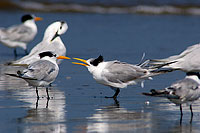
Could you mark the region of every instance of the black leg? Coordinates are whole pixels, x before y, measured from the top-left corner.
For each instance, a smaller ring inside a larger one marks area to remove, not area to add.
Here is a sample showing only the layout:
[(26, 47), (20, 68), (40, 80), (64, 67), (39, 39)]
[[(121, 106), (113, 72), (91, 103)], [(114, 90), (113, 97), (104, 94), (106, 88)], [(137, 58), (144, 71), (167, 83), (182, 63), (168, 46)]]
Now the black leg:
[(191, 116), (190, 123), (192, 123), (193, 116), (192, 105), (190, 105)]
[(181, 117), (183, 115), (182, 110), (182, 105), (180, 103), (180, 107)]
[(36, 89), (37, 99), (39, 99), (38, 90), (37, 86)]
[(17, 57), (17, 52), (15, 47), (14, 50), (14, 56)]
[(114, 99), (114, 103), (115, 101), (114, 105), (118, 108), (120, 107), (119, 102), (117, 99)]
[(48, 92), (48, 87), (46, 87), (47, 99), (48, 101), (50, 98)]
[(110, 97), (105, 96), (107, 97), (104, 98), (110, 98), (117, 99), (118, 93), (119, 95), (120, 89), (118, 87), (117, 90), (116, 90), (114, 95)]
[(46, 108), (48, 108), (49, 99), (47, 98)]
[(38, 103), (39, 99), (37, 99), (36, 104), (36, 110), (38, 107)]
[(182, 109), (182, 105), (180, 103), (180, 110), (181, 114), (180, 119), (180, 126), (182, 123), (182, 115), (183, 117)]

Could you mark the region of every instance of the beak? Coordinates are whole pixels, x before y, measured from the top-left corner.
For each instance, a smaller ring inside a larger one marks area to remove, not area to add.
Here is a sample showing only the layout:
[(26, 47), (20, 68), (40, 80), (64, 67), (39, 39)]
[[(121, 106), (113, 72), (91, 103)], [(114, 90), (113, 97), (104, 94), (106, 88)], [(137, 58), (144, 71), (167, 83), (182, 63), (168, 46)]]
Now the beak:
[[(78, 58), (74, 58), (72, 59), (78, 60), (82, 62), (85, 62), (83, 63), (71, 62), (74, 64), (86, 66), (90, 66), (89, 65), (86, 60)], [(84, 63), (85, 63), (85, 64), (84, 65)]]
[(36, 21), (40, 21), (44, 19), (40, 17), (39, 17), (35, 17), (34, 20)]
[(51, 42), (57, 37), (59, 36), (58, 31), (57, 31), (51, 40)]
[(63, 56), (58, 56), (57, 59), (71, 59), (71, 58)]

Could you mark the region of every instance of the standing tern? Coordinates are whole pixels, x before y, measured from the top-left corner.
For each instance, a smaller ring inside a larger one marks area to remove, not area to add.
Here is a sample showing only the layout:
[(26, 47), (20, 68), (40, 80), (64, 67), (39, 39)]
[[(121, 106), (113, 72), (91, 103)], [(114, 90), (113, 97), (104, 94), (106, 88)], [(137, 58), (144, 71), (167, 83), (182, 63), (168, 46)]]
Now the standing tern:
[(143, 83), (145, 79), (151, 79), (151, 76), (154, 76), (160, 74), (159, 72), (152, 72), (149, 70), (142, 67), (145, 66), (145, 63), (144, 63), (140, 65), (134, 65), (123, 62), (117, 61), (118, 60), (110, 61), (106, 61), (108, 62), (103, 61), (103, 57), (101, 56), (99, 56), (99, 57), (95, 59), (93, 58), (86, 60), (78, 58), (75, 58), (73, 59), (81, 61), (85, 63), (83, 63), (71, 62), (74, 64), (82, 65), (87, 67), (89, 72), (93, 75), (93, 77), (97, 82), (106, 86), (110, 86), (115, 92), (115, 94), (111, 97), (105, 97), (107, 98), (111, 98), (116, 99), (120, 91), (119, 87), (120, 88), (124, 88), (128, 86), (129, 85), (133, 85), (139, 83), (137, 82), (142, 82), (142, 86), (143, 88)]
[(175, 104), (180, 106), (181, 118), (182, 121), (182, 114), (183, 116), (182, 109), (182, 104), (187, 103), (189, 106), (190, 104), (191, 117), (191, 121), (193, 116), (192, 107), (192, 103), (200, 97), (200, 74), (197, 72), (188, 72), (187, 74), (186, 72), (186, 77), (183, 79), (174, 83), (170, 86), (166, 88), (161, 90), (157, 90), (153, 89), (148, 93), (143, 93), (143, 94), (148, 96), (163, 97), (168, 98), (171, 102), (175, 103)]
[(179, 55), (171, 56), (167, 58), (163, 59), (154, 59), (150, 61), (151, 67), (154, 68), (161, 68), (175, 70), (181, 70), (185, 72), (200, 72), (200, 59), (199, 61), (200, 53), (200, 44), (197, 44), (189, 47), (181, 53)]
[(46, 52), (39, 53), (40, 60), (37, 61), (30, 64), (27, 69), (26, 69), (22, 71), (18, 71), (17, 74), (10, 74), (6, 73), (6, 75), (13, 76), (19, 78), (21, 78), (28, 82), (30, 86), (36, 87), (36, 92), (38, 100), (39, 99), (38, 90), (37, 86), (38, 87), (46, 87), (47, 99), (50, 99), (48, 92), (48, 88), (50, 84), (54, 81), (58, 74), (59, 70), (59, 68), (56, 62), (56, 59), (70, 59), (70, 58), (63, 56), (58, 56), (54, 53), (50, 51), (46, 51)]
[(11, 26), (7, 28), (0, 28), (0, 42), (4, 45), (11, 48), (14, 48), (14, 52), (15, 58), (17, 55), (16, 48), (19, 47), (23, 48), (24, 49), (26, 54), (28, 54), (27, 48), (27, 44), (34, 39), (37, 33), (37, 24), (36, 26), (35, 21), (38, 21), (43, 19), (39, 17), (35, 17), (34, 15), (26, 14), (27, 15), (23, 15), (21, 19), (22, 24), (16, 25)]
[[(49, 25), (45, 31), (44, 36), (42, 41), (38, 44), (30, 51), (29, 55), (25, 56), (18, 60), (14, 61), (8, 63), (8, 65), (25, 64), (32, 64), (30, 63), (37, 61), (35, 60), (39, 60), (39, 58), (38, 54), (44, 51), (51, 51), (58, 55), (66, 56), (66, 48), (60, 37), (60, 35), (64, 34), (67, 31), (68, 27), (67, 23), (63, 21), (57, 21)], [(57, 59), (57, 63), (59, 64), (62, 62), (58, 60)]]

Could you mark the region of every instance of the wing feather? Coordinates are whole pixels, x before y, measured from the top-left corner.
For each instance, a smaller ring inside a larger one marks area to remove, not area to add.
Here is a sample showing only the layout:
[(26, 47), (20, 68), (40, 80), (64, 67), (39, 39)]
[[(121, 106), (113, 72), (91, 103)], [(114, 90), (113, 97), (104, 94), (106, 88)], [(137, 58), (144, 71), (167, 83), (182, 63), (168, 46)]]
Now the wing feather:
[(31, 28), (28, 27), (22, 24), (21, 25), (17, 25), (10, 27), (6, 29), (2, 29), (1, 36), (1, 40), (5, 40), (16, 41), (22, 41), (22, 42), (26, 40), (25, 38), (28, 38), (28, 35), (30, 35), (32, 31)]
[(25, 69), (22, 73), (22, 77), (27, 78), (31, 78), (39, 80), (51, 81), (52, 80), (56, 77), (54, 76), (57, 76), (58, 72), (58, 67), (56, 67), (56, 65), (46, 60), (41, 60), (39, 61), (38, 61), (32, 64), (27, 68), (29, 69)]
[(143, 69), (139, 66), (129, 64), (124, 62), (114, 61), (112, 63), (111, 61), (109, 65), (108, 63), (108, 67), (106, 67), (102, 73), (104, 77), (105, 76), (106, 77), (108, 81), (118, 83), (124, 83), (140, 78), (140, 77), (145, 75), (147, 71), (144, 69)]

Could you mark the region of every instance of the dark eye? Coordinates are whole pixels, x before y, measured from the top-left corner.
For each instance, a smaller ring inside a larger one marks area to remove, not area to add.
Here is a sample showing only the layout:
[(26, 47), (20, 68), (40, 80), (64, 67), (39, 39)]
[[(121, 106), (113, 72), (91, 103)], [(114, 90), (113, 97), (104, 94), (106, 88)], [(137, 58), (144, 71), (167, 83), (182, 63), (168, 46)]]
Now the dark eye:
[(99, 62), (100, 63), (102, 62), (96, 59), (95, 59), (91, 61), (90, 60), (90, 64), (92, 64), (94, 66), (98, 66)]
[(95, 66), (98, 66), (99, 63), (103, 62), (103, 56), (100, 55), (99, 57), (95, 59), (90, 61), (90, 65), (91, 64)]
[(96, 60), (92, 60), (91, 62), (90, 60), (90, 64), (93, 64), (91, 65), (96, 66), (100, 63)]
[(60, 27), (60, 31), (62, 28), (62, 24)]

